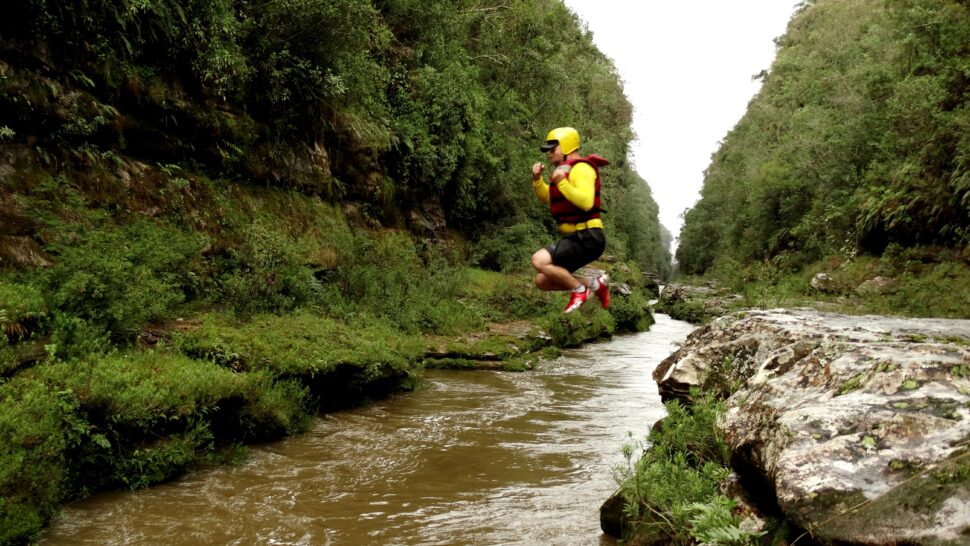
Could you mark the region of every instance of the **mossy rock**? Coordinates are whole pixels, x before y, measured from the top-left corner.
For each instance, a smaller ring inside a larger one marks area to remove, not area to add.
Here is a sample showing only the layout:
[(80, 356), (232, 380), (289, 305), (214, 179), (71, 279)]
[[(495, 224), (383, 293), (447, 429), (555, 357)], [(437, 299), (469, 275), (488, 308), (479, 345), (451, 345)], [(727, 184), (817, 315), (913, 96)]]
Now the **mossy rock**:
[[(964, 450), (953, 455), (930, 470), (924, 470), (870, 502), (860, 493), (848, 495), (843, 492), (833, 493), (832, 502), (823, 513), (813, 513), (812, 520), (825, 522), (810, 527), (815, 537), (823, 541), (846, 541), (871, 544), (893, 544), (905, 538), (907, 543), (941, 546), (965, 544), (970, 532), (970, 521), (966, 521), (961, 510), (947, 508), (954, 506), (965, 506), (970, 499), (970, 451)], [(904, 536), (902, 530), (911, 531)]]

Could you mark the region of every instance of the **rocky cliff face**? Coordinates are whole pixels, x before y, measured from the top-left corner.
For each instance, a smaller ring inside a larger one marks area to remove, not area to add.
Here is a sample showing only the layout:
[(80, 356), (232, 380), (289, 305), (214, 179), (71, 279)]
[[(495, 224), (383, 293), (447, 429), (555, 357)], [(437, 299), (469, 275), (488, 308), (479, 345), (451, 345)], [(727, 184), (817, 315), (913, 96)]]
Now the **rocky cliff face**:
[(654, 375), (664, 399), (690, 399), (690, 389), (716, 390), (727, 397), (727, 411), (717, 426), (732, 448), (732, 464), (747, 492), (764, 511), (776, 511), (822, 540), (858, 544), (970, 544), (970, 320), (914, 319), (828, 314), (810, 310), (770, 310), (738, 313), (720, 318), (693, 333), (683, 347), (660, 364)]

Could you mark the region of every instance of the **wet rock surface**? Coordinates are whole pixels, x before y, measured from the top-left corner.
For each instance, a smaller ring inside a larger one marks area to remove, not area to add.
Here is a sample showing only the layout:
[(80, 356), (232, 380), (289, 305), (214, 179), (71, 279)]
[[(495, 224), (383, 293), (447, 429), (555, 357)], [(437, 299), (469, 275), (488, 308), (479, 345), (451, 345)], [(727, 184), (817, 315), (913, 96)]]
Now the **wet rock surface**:
[(859, 544), (967, 544), (970, 539), (970, 321), (841, 315), (800, 309), (741, 312), (720, 318), (693, 333), (681, 349), (662, 362), (654, 373), (663, 399), (690, 400), (692, 387), (727, 395), (727, 410), (718, 427), (732, 449), (732, 464), (751, 494), (765, 511), (777, 512), (822, 540)]

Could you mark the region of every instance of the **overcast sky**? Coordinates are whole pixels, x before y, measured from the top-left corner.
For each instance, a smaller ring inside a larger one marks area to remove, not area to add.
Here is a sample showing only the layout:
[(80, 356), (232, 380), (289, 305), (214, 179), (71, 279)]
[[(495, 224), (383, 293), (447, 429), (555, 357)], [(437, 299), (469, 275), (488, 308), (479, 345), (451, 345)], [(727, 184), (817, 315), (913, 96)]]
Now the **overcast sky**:
[(704, 173), (719, 142), (744, 114), (748, 102), (760, 88), (760, 82), (752, 81), (752, 76), (770, 67), (775, 55), (774, 38), (784, 34), (797, 0), (564, 0), (566, 5), (585, 21), (599, 49), (613, 59), (624, 84), (625, 93), (634, 107), (634, 129), (638, 138), (633, 147), (636, 170), (649, 184), (660, 209), (660, 221), (677, 238), (682, 224), (681, 214), (697, 201)]

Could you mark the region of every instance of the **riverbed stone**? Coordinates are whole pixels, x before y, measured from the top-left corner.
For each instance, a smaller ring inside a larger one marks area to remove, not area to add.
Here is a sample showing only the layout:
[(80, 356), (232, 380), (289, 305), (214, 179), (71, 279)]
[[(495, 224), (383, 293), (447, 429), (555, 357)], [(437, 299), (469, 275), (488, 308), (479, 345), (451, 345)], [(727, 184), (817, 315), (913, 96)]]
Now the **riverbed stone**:
[(617, 491), (608, 499), (603, 504), (600, 509), (600, 520), (601, 530), (608, 535), (615, 537), (621, 537), (624, 526), (624, 510), (625, 500), (622, 491)]
[(691, 334), (683, 346), (660, 365), (654, 373), (663, 399), (691, 400), (693, 388), (726, 396), (726, 411), (717, 426), (732, 449), (732, 464), (759, 504), (777, 511), (821, 540), (861, 544), (967, 544), (970, 533), (970, 321), (838, 315), (806, 309), (778, 310), (742, 312), (722, 317)]
[(882, 276), (877, 276), (862, 283), (855, 290), (857, 294), (864, 297), (866, 296), (881, 295), (891, 293), (897, 290), (898, 281), (896, 279)]
[(837, 291), (837, 283), (832, 276), (824, 272), (820, 272), (813, 276), (810, 282), (810, 286), (817, 291), (825, 293), (832, 293)]

